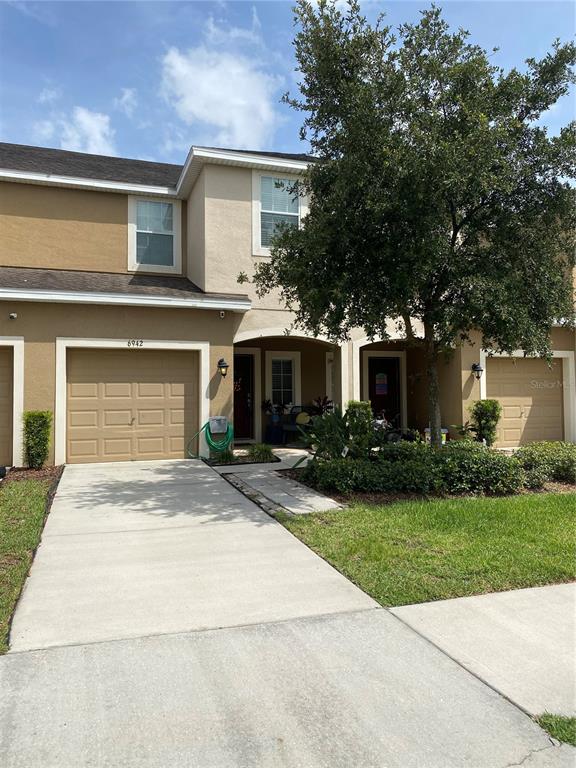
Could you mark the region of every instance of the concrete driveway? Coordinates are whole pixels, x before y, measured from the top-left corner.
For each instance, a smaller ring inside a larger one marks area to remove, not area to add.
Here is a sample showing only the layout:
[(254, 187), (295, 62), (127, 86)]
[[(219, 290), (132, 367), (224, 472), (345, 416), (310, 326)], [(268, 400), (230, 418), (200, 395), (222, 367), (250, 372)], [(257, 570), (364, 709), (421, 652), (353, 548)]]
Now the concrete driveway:
[(66, 466), (12, 627), (10, 648), (14, 651), (266, 622), (345, 611), (377, 608), (377, 604), (200, 461), (126, 463)]
[(195, 461), (80, 467), (66, 469), (12, 629), (12, 651), (0, 660), (0, 765), (13, 768), (357, 768), (573, 768), (575, 749), (554, 743), (529, 717), (356, 588), (206, 466)]

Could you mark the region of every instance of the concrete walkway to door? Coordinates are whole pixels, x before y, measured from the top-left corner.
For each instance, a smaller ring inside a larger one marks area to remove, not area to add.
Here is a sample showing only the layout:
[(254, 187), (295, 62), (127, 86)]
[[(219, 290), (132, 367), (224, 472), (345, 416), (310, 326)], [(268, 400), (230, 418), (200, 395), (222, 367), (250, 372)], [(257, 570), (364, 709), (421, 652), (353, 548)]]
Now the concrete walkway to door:
[(10, 650), (14, 651), (274, 621), (377, 607), (376, 603), (313, 553), (201, 461), (150, 462), (74, 465), (65, 468), (40, 545), (12, 626)]

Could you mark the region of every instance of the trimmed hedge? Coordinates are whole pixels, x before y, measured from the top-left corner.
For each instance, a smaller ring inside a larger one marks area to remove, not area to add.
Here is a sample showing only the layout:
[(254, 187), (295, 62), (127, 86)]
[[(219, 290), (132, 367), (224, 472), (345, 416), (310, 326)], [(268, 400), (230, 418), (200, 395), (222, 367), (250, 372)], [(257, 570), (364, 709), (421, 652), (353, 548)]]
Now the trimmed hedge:
[(515, 455), (533, 484), (527, 487), (539, 488), (543, 486), (545, 482), (552, 481), (576, 484), (576, 444), (561, 442), (547, 442), (543, 441), (530, 444), (519, 449)]
[(385, 446), (374, 459), (340, 459), (325, 461), (312, 461), (303, 471), (303, 479), (320, 490), (335, 491), (343, 494), (355, 492), (381, 492), (385, 493), (408, 492), (423, 494), (474, 494), (501, 495), (518, 493), (524, 486), (525, 475), (522, 466), (517, 459), (486, 448), (479, 444), (461, 441), (452, 443), (438, 450), (427, 445), (411, 443), (401, 443)]
[(27, 466), (34, 469), (38, 469), (43, 466), (48, 456), (50, 441), (50, 437), (52, 422), (52, 413), (49, 411), (26, 411), (23, 417), (24, 457)]

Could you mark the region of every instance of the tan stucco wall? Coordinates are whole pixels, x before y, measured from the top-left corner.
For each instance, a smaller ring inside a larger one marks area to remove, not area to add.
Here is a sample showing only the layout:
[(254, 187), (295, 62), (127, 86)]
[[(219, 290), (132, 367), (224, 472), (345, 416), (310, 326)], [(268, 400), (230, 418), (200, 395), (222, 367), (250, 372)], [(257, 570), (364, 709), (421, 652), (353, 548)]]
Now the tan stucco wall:
[[(128, 243), (128, 196), (120, 194), (61, 188), (30, 184), (0, 182), (0, 265), (118, 273), (128, 273), (127, 255)], [(186, 202), (182, 203), (182, 229), (183, 269), (186, 264), (187, 217)]]
[(205, 290), (206, 281), (204, 252), (205, 246), (205, 173), (203, 169), (193, 188), (187, 203), (187, 239), (183, 237), (183, 242), (186, 243), (186, 274), (190, 280), (203, 290)]
[(0, 183), (0, 265), (86, 270), (106, 272), (127, 272), (127, 197), (123, 195), (79, 190), (72, 190), (15, 183)]
[[(0, 304), (0, 336), (25, 336), (25, 366), (24, 409), (55, 409), (55, 337), (115, 339), (129, 339), (210, 341), (210, 384), (211, 414), (232, 417), (233, 401), (233, 376), (222, 378), (216, 368), (218, 359), (223, 356), (232, 364), (232, 340), (237, 316), (227, 312), (222, 320), (217, 311), (148, 308), (22, 303), (15, 302)], [(8, 312), (16, 312), (19, 317), (13, 321), (8, 319)]]
[(241, 271), (252, 277), (256, 264), (264, 258), (253, 256), (252, 229), (252, 170), (248, 169), (207, 164), (204, 168), (205, 185), (205, 290), (214, 292), (237, 293), (247, 293), (253, 301), (253, 307), (279, 310), (278, 294), (274, 292), (262, 298), (257, 296), (251, 283), (238, 284), (237, 277)]

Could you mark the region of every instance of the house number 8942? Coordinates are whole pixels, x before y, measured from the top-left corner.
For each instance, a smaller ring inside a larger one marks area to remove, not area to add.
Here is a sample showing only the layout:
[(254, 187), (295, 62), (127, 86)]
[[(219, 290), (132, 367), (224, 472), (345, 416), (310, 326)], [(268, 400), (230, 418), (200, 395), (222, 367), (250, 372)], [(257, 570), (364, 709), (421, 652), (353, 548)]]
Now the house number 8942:
[(129, 339), (127, 343), (127, 346), (132, 348), (137, 347), (143, 347), (143, 340), (141, 339)]

